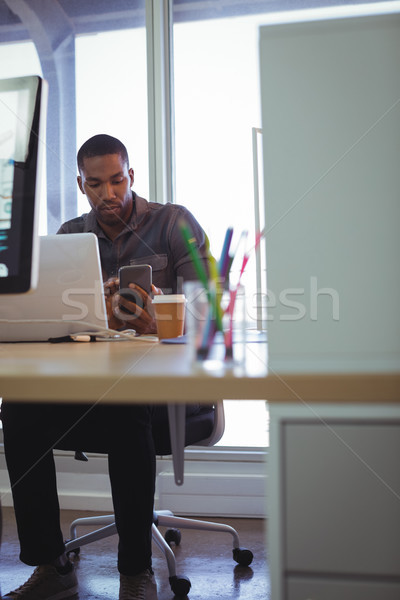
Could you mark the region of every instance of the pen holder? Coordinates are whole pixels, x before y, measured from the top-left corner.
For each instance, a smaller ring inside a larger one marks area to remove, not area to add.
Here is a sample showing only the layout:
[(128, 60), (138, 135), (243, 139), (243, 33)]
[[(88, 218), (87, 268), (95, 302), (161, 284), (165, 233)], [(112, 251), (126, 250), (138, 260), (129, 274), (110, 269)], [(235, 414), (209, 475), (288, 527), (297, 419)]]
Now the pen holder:
[(186, 309), (186, 330), (188, 341), (191, 351), (191, 358), (193, 365), (206, 369), (237, 366), (245, 364), (246, 321), (245, 298), (245, 291), (243, 286), (233, 290), (213, 289), (211, 281), (208, 291), (200, 282), (185, 282), (184, 289), (187, 302)]

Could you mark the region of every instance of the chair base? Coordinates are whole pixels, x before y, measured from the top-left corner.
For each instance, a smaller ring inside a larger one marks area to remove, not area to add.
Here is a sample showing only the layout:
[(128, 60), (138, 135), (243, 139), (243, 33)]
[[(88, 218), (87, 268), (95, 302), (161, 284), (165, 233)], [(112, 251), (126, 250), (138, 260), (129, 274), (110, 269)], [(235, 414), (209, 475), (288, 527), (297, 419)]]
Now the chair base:
[[(152, 530), (152, 537), (153, 541), (165, 556), (168, 568), (171, 589), (177, 597), (185, 597), (189, 592), (191, 585), (190, 580), (184, 575), (177, 575), (175, 556), (170, 546), (172, 542), (179, 545), (181, 539), (180, 528), (217, 532), (228, 533), (232, 536), (233, 548), (233, 558), (240, 566), (249, 566), (253, 559), (252, 551), (240, 547), (239, 536), (236, 530), (228, 525), (176, 516), (170, 511), (154, 511)], [(78, 555), (80, 551), (80, 547), (105, 538), (117, 533), (114, 514), (102, 516), (79, 518), (72, 522), (70, 528), (70, 538), (65, 545), (67, 553), (73, 552)], [(82, 536), (77, 537), (77, 528), (83, 526), (102, 527)], [(159, 530), (159, 526), (168, 528), (164, 537)]]

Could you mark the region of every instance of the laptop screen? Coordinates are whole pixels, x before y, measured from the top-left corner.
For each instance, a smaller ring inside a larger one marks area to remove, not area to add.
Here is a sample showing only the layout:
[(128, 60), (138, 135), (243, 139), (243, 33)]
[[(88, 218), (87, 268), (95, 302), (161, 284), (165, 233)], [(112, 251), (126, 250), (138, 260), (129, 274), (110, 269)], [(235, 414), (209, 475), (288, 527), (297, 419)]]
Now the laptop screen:
[(47, 83), (36, 75), (17, 78), (0, 80), (0, 294), (26, 292), (35, 287), (37, 282), (38, 256), (37, 226), (40, 194), (40, 184), (45, 148), (45, 126), (47, 91)]

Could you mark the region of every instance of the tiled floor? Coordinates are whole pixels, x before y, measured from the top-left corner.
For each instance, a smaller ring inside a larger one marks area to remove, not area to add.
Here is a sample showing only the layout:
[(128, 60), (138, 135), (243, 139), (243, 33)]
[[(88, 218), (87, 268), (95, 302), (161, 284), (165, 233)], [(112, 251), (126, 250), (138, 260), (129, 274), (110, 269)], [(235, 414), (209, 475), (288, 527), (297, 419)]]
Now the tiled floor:
[[(192, 600), (269, 600), (269, 584), (265, 545), (265, 521), (258, 519), (217, 519), (234, 527), (239, 533), (241, 545), (252, 550), (255, 559), (248, 568), (240, 567), (233, 561), (231, 548), (232, 544), (230, 535), (186, 530), (182, 530), (182, 540), (180, 546), (174, 549), (177, 560), (178, 574), (186, 575), (191, 581), (192, 587), (188, 596)], [(116, 558), (117, 536), (106, 539), (83, 547), (80, 556), (76, 563), (77, 572), (80, 585), (79, 600), (112, 600), (118, 598), (118, 573), (115, 565)], [(12, 509), (3, 507), (3, 535), (0, 553), (1, 561), (0, 579), (2, 592), (6, 593), (18, 586), (29, 577), (33, 569), (19, 562), (18, 555), (19, 551), (14, 518)], [(153, 566), (158, 587), (158, 600), (172, 600), (174, 596), (169, 585), (166, 561), (156, 546), (153, 551)], [(84, 515), (75, 511), (62, 511), (62, 526), (67, 538), (69, 523), (75, 518)], [(84, 513), (90, 516), (96, 513)]]

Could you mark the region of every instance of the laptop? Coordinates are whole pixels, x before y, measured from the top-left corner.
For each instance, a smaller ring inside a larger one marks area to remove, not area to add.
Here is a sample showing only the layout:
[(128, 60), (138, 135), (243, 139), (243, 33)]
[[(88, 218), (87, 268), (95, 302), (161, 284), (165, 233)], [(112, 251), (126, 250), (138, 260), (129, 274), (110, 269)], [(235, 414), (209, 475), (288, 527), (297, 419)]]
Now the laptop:
[(79, 333), (99, 333), (108, 327), (103, 290), (103, 282), (97, 238), (93, 233), (78, 233), (43, 236), (39, 238), (39, 276), (37, 288), (26, 294), (7, 294), (0, 296), (0, 342), (39, 342)]

